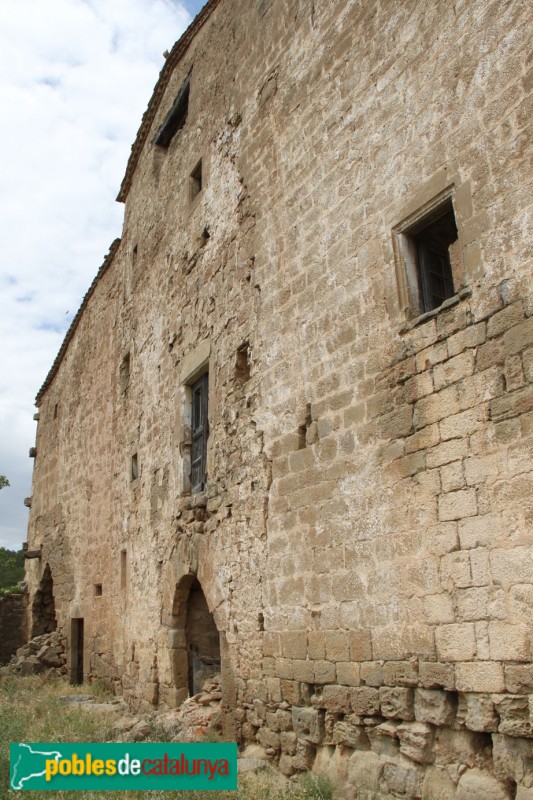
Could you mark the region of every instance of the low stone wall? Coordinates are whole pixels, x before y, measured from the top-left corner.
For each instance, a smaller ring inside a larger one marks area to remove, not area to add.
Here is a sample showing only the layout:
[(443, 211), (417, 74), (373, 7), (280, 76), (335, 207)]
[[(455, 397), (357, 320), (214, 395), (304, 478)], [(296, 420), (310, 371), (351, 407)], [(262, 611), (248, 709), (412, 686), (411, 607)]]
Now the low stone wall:
[(0, 598), (0, 665), (7, 664), (18, 648), (22, 646), (27, 640), (27, 625), (26, 618), (27, 594), (10, 594)]
[(281, 697), (275, 702), (268, 696), (246, 703), (240, 712), (243, 737), (249, 741), (256, 740), (286, 776), (309, 769), (327, 775), (335, 782), (345, 786), (346, 797), (370, 800), (387, 797), (421, 798), (425, 800), (485, 800), (489, 797), (499, 800), (533, 800), (533, 730), (530, 713), (533, 670), (531, 666), (507, 667), (508, 691), (500, 693), (464, 692), (435, 687), (440, 681), (426, 681), (428, 670), (419, 673), (417, 663), (396, 664), (396, 679), (404, 684), (349, 687), (334, 685), (316, 686), (281, 680)]

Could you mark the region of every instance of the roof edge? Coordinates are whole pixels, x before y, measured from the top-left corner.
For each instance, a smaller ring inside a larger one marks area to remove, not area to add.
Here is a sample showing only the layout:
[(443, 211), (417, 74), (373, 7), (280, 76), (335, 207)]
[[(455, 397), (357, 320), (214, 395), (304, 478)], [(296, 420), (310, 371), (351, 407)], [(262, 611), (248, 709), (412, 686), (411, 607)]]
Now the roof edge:
[(117, 202), (125, 202), (130, 189), (139, 159), (156, 114), (173, 71), (187, 51), (195, 36), (214, 10), (222, 0), (209, 0), (190, 25), (174, 45), (160, 72), (158, 80), (155, 86), (147, 108), (143, 115), (131, 152), (117, 198)]
[(101, 277), (111, 265), (120, 245), (121, 239), (118, 238), (113, 241), (105, 258), (82, 301), (80, 306), (67, 331), (57, 355), (48, 373), (44, 382), (35, 398), (35, 405), (39, 406), (46, 391), (51, 384), (56, 374), (81, 319), (83, 313)]

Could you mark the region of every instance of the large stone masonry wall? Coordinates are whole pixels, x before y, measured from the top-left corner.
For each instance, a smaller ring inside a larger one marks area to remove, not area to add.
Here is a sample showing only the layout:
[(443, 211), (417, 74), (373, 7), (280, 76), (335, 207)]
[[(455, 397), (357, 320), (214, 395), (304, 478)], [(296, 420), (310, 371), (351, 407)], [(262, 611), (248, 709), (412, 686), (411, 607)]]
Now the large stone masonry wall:
[[(50, 564), (58, 626), (69, 637), (71, 620), (85, 619), (85, 675), (111, 681), (135, 709), (179, 703), (187, 693), (187, 608), (189, 589), (197, 579), (219, 632), (225, 734), (261, 745), (286, 774), (314, 767), (352, 784), (347, 796), (529, 800), (533, 791), (531, 720), (531, 650), (533, 477), (531, 472), (533, 349), (528, 135), (531, 79), (526, 55), (528, 11), (526, 3), (470, 0), (460, 3), (220, 0), (155, 96), (162, 97), (128, 183), (124, 232), (93, 289), (40, 406), (29, 541), (43, 556), (27, 566), (31, 597)], [(441, 197), (452, 204), (458, 229), (456, 293), (442, 308), (421, 316), (406, 300), (410, 287), (394, 238), (412, 216)], [(189, 493), (191, 380), (209, 369), (209, 436), (206, 491)], [(164, 153), (152, 141), (188, 74), (191, 88), (187, 122)], [(203, 191), (191, 202), (188, 177), (202, 158)]]

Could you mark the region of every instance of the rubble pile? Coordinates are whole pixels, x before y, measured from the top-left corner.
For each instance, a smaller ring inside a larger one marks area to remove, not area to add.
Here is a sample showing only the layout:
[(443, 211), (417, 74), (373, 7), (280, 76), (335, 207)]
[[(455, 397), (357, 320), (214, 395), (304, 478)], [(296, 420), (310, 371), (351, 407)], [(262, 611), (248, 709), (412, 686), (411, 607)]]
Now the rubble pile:
[(65, 650), (66, 642), (59, 632), (53, 631), (36, 637), (18, 649), (8, 664), (0, 669), (0, 674), (18, 674), (24, 676), (43, 673), (49, 676), (63, 676), (67, 674), (66, 655)]
[(113, 728), (118, 741), (138, 742), (147, 739), (160, 739), (175, 742), (193, 742), (207, 735), (217, 735), (221, 729), (220, 720), (221, 716), (220, 705), (222, 694), (220, 686), (220, 675), (216, 675), (204, 683), (201, 692), (185, 700), (180, 707), (175, 710), (158, 711), (140, 715), (128, 714), (118, 719)]

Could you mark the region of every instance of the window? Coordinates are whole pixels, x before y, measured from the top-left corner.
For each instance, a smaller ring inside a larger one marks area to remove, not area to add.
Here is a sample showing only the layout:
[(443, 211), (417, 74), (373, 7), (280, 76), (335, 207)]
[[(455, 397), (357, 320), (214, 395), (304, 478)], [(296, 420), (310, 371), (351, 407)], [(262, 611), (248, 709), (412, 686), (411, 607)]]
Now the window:
[(130, 375), (130, 369), (131, 363), (130, 353), (127, 353), (122, 360), (119, 371), (119, 385), (121, 393), (126, 392), (129, 383)]
[(192, 203), (202, 190), (202, 160), (200, 159), (190, 176), (189, 181), (189, 194), (190, 202)]
[(201, 376), (191, 387), (192, 396), (191, 401), (191, 492), (203, 491), (206, 481), (207, 441), (209, 433), (208, 416), (208, 372)]
[(167, 116), (158, 131), (154, 139), (154, 144), (167, 149), (175, 135), (185, 124), (188, 112), (190, 85), (190, 73), (182, 85), (179, 92)]
[(138, 479), (139, 475), (138, 458), (137, 454), (133, 454), (131, 458), (131, 481), (134, 481)]
[[(456, 295), (462, 284), (462, 266), (457, 228), (451, 194), (431, 203), (393, 231), (395, 241), (401, 300), (404, 299), (410, 317), (415, 317), (438, 309), (443, 303)], [(402, 299), (402, 286), (406, 287), (403, 293), (406, 297)]]
[(101, 597), (103, 594), (103, 589), (102, 584), (94, 584), (94, 596), (97, 597)]
[(125, 590), (127, 585), (127, 552), (124, 548), (120, 554), (120, 585), (122, 590)]

